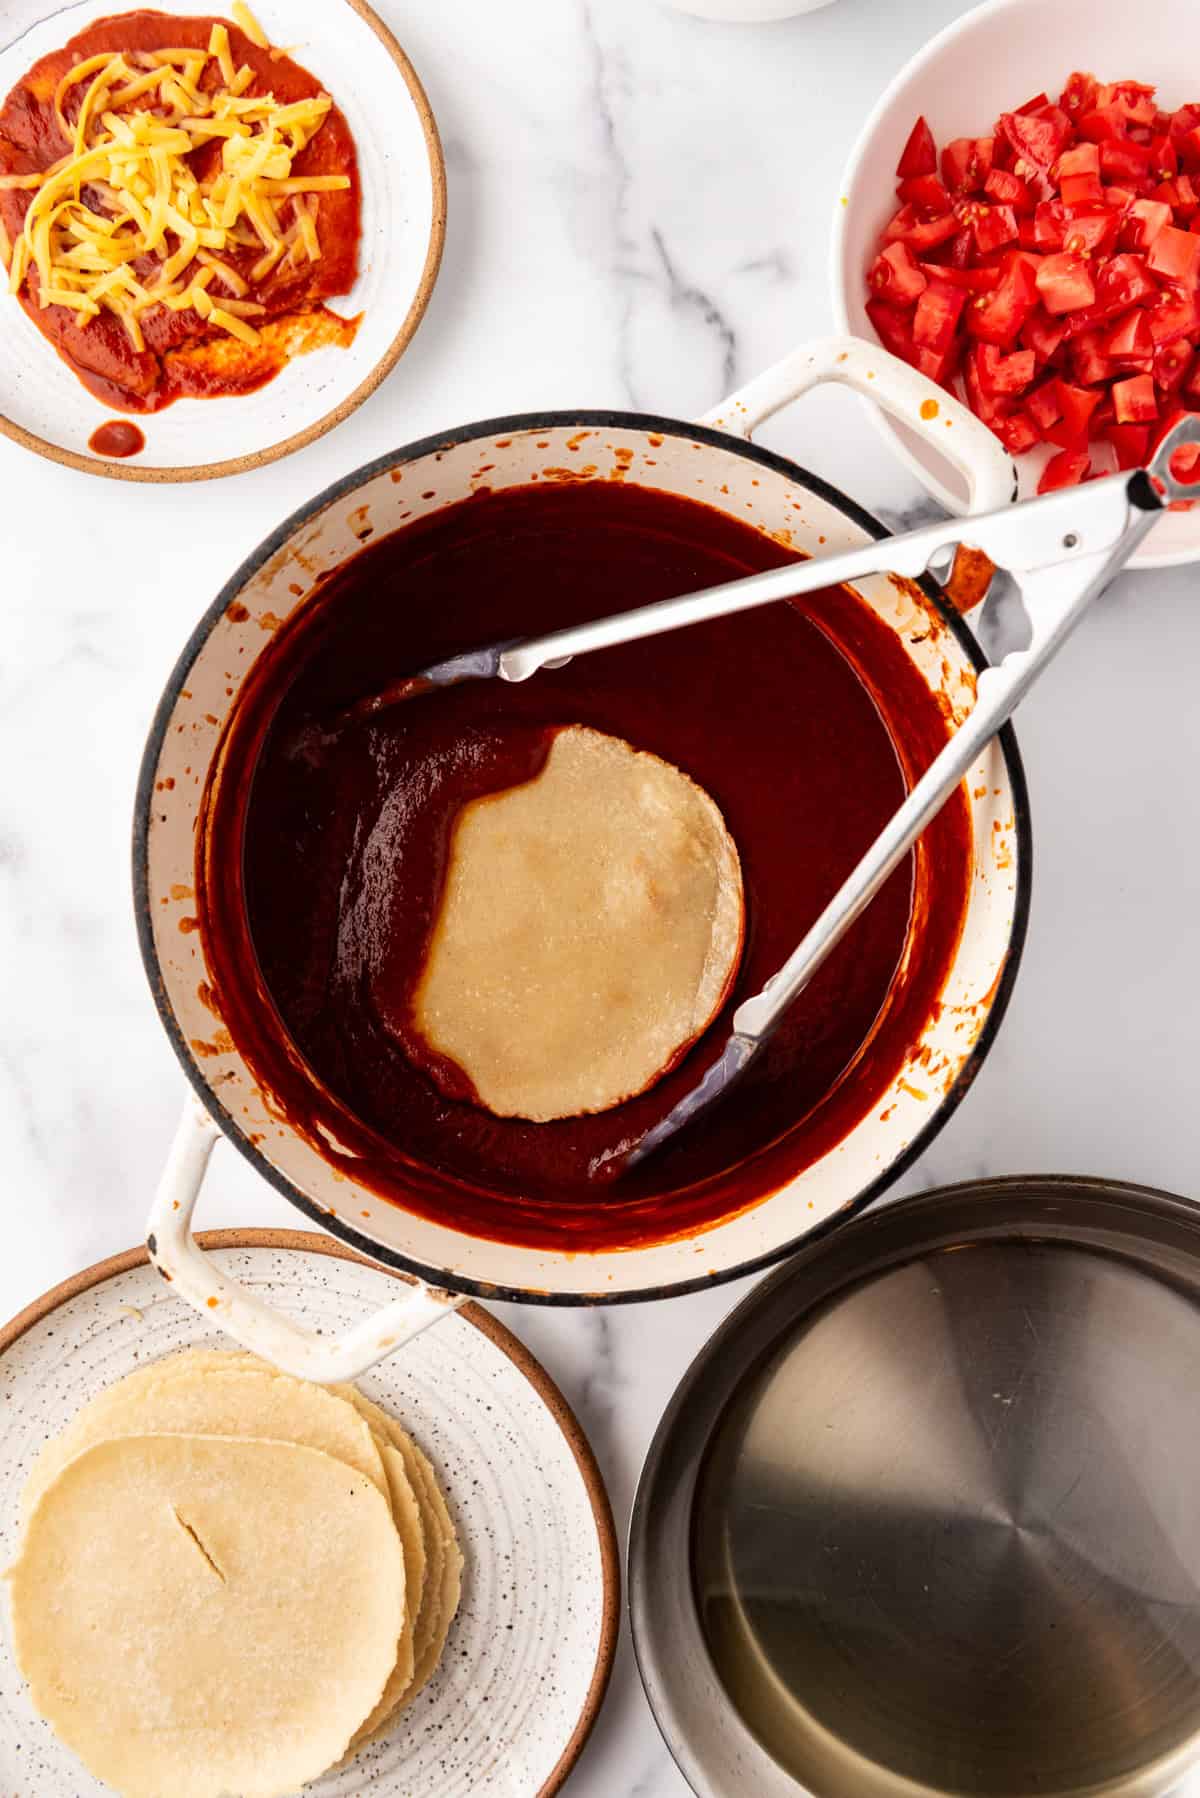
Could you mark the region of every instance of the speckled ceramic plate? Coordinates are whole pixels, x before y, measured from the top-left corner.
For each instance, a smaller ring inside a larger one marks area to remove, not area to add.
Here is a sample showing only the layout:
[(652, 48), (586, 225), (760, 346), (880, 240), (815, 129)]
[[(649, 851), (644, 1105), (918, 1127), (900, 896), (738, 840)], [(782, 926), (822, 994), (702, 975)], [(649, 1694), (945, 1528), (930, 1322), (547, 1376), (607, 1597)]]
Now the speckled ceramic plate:
[[(361, 1382), (362, 1390), (400, 1418), (436, 1462), (466, 1557), (463, 1599), (438, 1673), (386, 1736), (347, 1767), (304, 1788), (306, 1797), (548, 1798), (560, 1788), (578, 1756), (602, 1701), (616, 1645), (619, 1578), (617, 1547), (605, 1488), (588, 1444), (559, 1391), (528, 1351), (485, 1311), (472, 1303), (426, 1332)], [(140, 1364), (197, 1342), (234, 1346), (176, 1299), (137, 1249), (91, 1268), (44, 1296), (0, 1332), (0, 1564), (15, 1552), (19, 1494), (35, 1452), (90, 1398)], [(201, 1239), (241, 1282), (270, 1291), (271, 1302), (313, 1328), (339, 1332), (388, 1299), (396, 1277), (322, 1238), (304, 1232), (213, 1231)], [(34, 1714), (12, 1658), (6, 1607), (0, 1655), (0, 1792), (35, 1798), (102, 1798), (105, 1791)]]
[[(257, 393), (212, 400), (183, 400), (137, 421), (146, 438), (145, 449), (127, 461), (107, 460), (88, 449), (89, 437), (114, 414), (88, 392), (0, 283), (0, 430), (26, 447), (83, 471), (134, 480), (179, 481), (236, 473), (276, 459), (322, 435), (363, 402), (395, 364), (421, 320), (439, 268), (445, 225), (445, 171), (436, 125), (418, 77), (392, 33), (364, 0), (252, 0), (251, 8), (273, 44), (284, 46), (326, 87), (346, 116), (356, 141), (362, 189), (362, 226), (358, 280), (350, 294), (331, 303), (343, 317), (363, 316), (350, 348), (329, 346), (296, 358)], [(80, 0), (61, 6), (46, 0), (4, 0), (0, 8), (0, 99), (40, 56), (53, 52), (94, 20), (136, 8), (119, 0)], [(177, 15), (229, 16), (228, 0), (156, 0), (158, 10)]]

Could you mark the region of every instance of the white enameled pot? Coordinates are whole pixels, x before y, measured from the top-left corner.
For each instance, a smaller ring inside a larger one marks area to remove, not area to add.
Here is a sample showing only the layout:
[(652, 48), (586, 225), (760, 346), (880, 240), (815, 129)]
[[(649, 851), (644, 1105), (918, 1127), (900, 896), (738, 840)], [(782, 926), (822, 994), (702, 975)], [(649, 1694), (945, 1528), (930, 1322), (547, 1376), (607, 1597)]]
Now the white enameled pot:
[[(866, 311), (866, 275), (883, 229), (897, 208), (895, 167), (916, 118), (924, 114), (939, 145), (960, 136), (987, 135), (997, 117), (1040, 91), (1058, 93), (1073, 70), (1085, 69), (1104, 82), (1128, 78), (1157, 85), (1162, 105), (1170, 109), (1195, 98), (1196, 86), (1186, 52), (1197, 31), (1197, 0), (1160, 0), (1153, 13), (1153, 30), (1136, 8), (1093, 0), (986, 0), (935, 35), (894, 78), (868, 116), (844, 172), (832, 229), (830, 272), (834, 315), (839, 328), (875, 339)], [(948, 476), (925, 440), (898, 419), (875, 416), (888, 443), (932, 495), (954, 513), (972, 509), (964, 485)], [(1200, 506), (1166, 513), (1128, 563), (1133, 570), (1168, 566), (1200, 560)], [(1021, 496), (1031, 497), (1051, 451), (1041, 445), (1018, 460)]]
[[(1030, 876), (1029, 826), (1023, 780), (1013, 738), (1006, 732), (981, 758), (968, 781), (976, 865), (962, 937), (938, 1009), (891, 1092), (839, 1144), (782, 1189), (696, 1237), (608, 1253), (549, 1252), (467, 1235), (414, 1214), (345, 1179), (272, 1108), (231, 1036), (213, 1014), (202, 933), (195, 926), (194, 834), (209, 767), (243, 683), (276, 630), (361, 543), (461, 500), (479, 487), (523, 486), (543, 471), (570, 467), (583, 479), (613, 478), (706, 502), (814, 554), (831, 553), (885, 534), (869, 516), (815, 477), (749, 441), (758, 423), (822, 381), (848, 383), (931, 436), (954, 461), (979, 510), (999, 508), (1011, 499), (1011, 466), (990, 433), (907, 366), (856, 340), (840, 338), (799, 349), (695, 425), (646, 415), (605, 412), (522, 416), (476, 424), (409, 446), (346, 477), (282, 524), (232, 578), (198, 625), (168, 683), (152, 727), (140, 777), (134, 832), (134, 887), (141, 946), (161, 1017), (200, 1103), (190, 1099), (153, 1208), (148, 1239), (151, 1256), (179, 1294), (277, 1365), (322, 1381), (353, 1377), (470, 1294), (545, 1303), (597, 1303), (677, 1294), (764, 1266), (876, 1196), (920, 1151), (965, 1092), (1004, 1010), (1023, 940)], [(191, 1222), (211, 1147), (221, 1131), (308, 1217), (366, 1255), (416, 1276), (412, 1291), (337, 1343), (307, 1335), (213, 1267), (192, 1236)], [(967, 627), (920, 590), (883, 576), (862, 582), (861, 596), (898, 637), (915, 668), (957, 719), (969, 712), (981, 655)]]

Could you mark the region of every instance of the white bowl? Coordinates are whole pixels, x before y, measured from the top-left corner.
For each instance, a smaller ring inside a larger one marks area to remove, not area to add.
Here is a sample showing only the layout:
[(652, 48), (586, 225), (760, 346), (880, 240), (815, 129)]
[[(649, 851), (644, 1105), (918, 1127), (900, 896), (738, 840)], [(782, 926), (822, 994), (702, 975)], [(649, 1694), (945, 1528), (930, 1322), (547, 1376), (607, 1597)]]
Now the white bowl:
[[(1148, 14), (1111, 0), (988, 0), (937, 35), (897, 76), (872, 111), (852, 153), (843, 180), (833, 235), (831, 272), (835, 315), (842, 330), (876, 340), (865, 310), (865, 276), (881, 232), (897, 207), (895, 167), (915, 119), (924, 114), (940, 147), (957, 136), (987, 134), (998, 115), (1045, 89), (1054, 98), (1073, 69), (1084, 68), (1103, 80), (1129, 78), (1157, 84), (1162, 104), (1169, 109), (1198, 98), (1200, 61), (1193, 51), (1199, 17), (1196, 0), (1160, 0), (1147, 29)], [(1200, 508), (1166, 515), (1131, 561), (1132, 567), (1161, 567), (1200, 559)], [(915, 436), (872, 408), (872, 415), (892, 447), (935, 498), (957, 513), (965, 510), (965, 489), (946, 484), (946, 469)], [(1022, 495), (1031, 495), (1049, 452), (1039, 449), (1019, 459)]]
[[(136, 416), (146, 447), (129, 461), (105, 460), (87, 447), (93, 431), (116, 414), (91, 395), (0, 282), (0, 431), (29, 449), (86, 472), (142, 481), (193, 480), (234, 473), (277, 459), (324, 433), (355, 409), (390, 371), (420, 322), (438, 270), (444, 234), (445, 176), (437, 130), (419, 80), (391, 32), (363, 0), (252, 0), (251, 7), (272, 42), (293, 49), (297, 60), (324, 84), (344, 113), (355, 138), (363, 194), (358, 279), (350, 294), (332, 302), (341, 316), (364, 315), (350, 348), (328, 346), (292, 360), (265, 386), (253, 394), (176, 402), (158, 413)], [(42, 0), (0, 0), (0, 95), (7, 94), (39, 57), (55, 51), (96, 19), (136, 8), (116, 0), (80, 0), (63, 8)], [(228, 6), (204, 0), (164, 0), (164, 9), (178, 15), (228, 14)]]

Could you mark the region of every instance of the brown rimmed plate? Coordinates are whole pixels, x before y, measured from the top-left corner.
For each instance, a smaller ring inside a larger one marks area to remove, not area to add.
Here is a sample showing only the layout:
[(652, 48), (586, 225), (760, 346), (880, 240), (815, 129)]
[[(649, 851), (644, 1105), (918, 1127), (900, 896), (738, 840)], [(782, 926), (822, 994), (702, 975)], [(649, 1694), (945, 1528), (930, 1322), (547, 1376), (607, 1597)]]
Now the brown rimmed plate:
[[(348, 1765), (305, 1788), (315, 1798), (353, 1798), (437, 1791), (438, 1798), (544, 1798), (560, 1790), (584, 1745), (604, 1696), (615, 1650), (619, 1601), (619, 1554), (603, 1480), (582, 1430), (555, 1385), (528, 1349), (473, 1302), (430, 1329), (360, 1382), (363, 1390), (404, 1422), (438, 1467), (466, 1557), (463, 1598), (439, 1672), (390, 1731)], [(19, 1494), (34, 1454), (94, 1395), (146, 1361), (198, 1343), (236, 1346), (172, 1295), (139, 1248), (96, 1265), (47, 1293), (0, 1331), (0, 1563), (8, 1565), (16, 1548)], [(209, 1232), (200, 1240), (238, 1279), (259, 1289), (309, 1327), (337, 1334), (388, 1299), (398, 1276), (365, 1262), (336, 1242), (300, 1231), (241, 1230)], [(103, 1798), (104, 1790), (34, 1714), (12, 1657), (6, 1629), (0, 1661), (0, 1786), (29, 1798)]]
[[(257, 393), (212, 400), (184, 400), (136, 421), (147, 442), (128, 460), (105, 458), (87, 447), (96, 428), (117, 416), (91, 395), (0, 284), (0, 431), (22, 446), (73, 468), (122, 479), (165, 482), (205, 479), (254, 469), (304, 446), (343, 420), (372, 393), (396, 363), (423, 317), (439, 268), (445, 231), (446, 175), (436, 124), (417, 74), (391, 31), (364, 0), (256, 0), (252, 9), (272, 42), (292, 50), (297, 60), (322, 82), (345, 114), (355, 138), (362, 185), (362, 230), (358, 281), (350, 294), (332, 304), (342, 317), (363, 316), (350, 348), (329, 346), (295, 358)], [(135, 9), (113, 0), (84, 0), (59, 8), (40, 0), (8, 0), (0, 26), (0, 98), (7, 94), (39, 57), (54, 51), (96, 19)], [(163, 0), (159, 10), (173, 15), (229, 16), (220, 0)]]

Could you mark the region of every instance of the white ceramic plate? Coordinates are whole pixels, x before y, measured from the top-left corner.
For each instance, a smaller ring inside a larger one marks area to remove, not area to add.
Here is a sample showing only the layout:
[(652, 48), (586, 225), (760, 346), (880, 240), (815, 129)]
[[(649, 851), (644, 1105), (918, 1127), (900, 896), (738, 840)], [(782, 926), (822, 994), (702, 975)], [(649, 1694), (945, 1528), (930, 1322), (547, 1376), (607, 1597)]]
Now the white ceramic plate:
[[(1200, 73), (1191, 52), (1197, 29), (1197, 0), (1159, 0), (1149, 30), (1145, 13), (1121, 0), (989, 0), (940, 32), (903, 68), (872, 110), (847, 165), (836, 211), (831, 268), (834, 308), (840, 328), (875, 342), (876, 336), (865, 311), (865, 276), (882, 230), (896, 208), (894, 169), (915, 119), (924, 113), (940, 146), (960, 135), (986, 135), (999, 113), (1044, 90), (1056, 96), (1074, 68), (1088, 70), (1104, 81), (1126, 78), (1157, 84), (1162, 104), (1169, 109), (1196, 99)], [(1162, 518), (1129, 565), (1138, 569), (1200, 560), (1200, 506)], [(954, 512), (965, 510), (965, 493), (947, 484), (945, 465), (934, 461), (916, 436), (871, 407), (875, 424), (925, 487)], [(1031, 496), (1050, 452), (1040, 447), (1019, 459), (1022, 498)]]
[[(91, 396), (0, 282), (0, 430), (30, 449), (89, 472), (136, 480), (187, 480), (235, 473), (278, 458), (322, 435), (359, 405), (389, 372), (417, 328), (436, 278), (445, 231), (445, 174), (437, 130), (421, 85), (397, 41), (363, 0), (253, 0), (252, 8), (272, 43), (294, 50), (296, 59), (324, 84), (344, 113), (355, 138), (362, 186), (362, 230), (358, 281), (350, 294), (331, 303), (340, 316), (364, 315), (351, 348), (326, 347), (292, 360), (267, 386), (252, 394), (209, 400), (180, 400), (157, 414), (137, 418), (147, 446), (129, 461), (106, 461), (87, 448), (92, 432), (115, 414)], [(47, 0), (4, 0), (0, 21), (0, 96), (6, 95), (38, 58), (57, 49), (96, 19), (133, 9), (117, 0), (84, 0), (48, 11)], [(228, 15), (220, 0), (159, 0), (159, 10), (177, 15)]]
[[(362, 1389), (408, 1426), (438, 1469), (466, 1558), (462, 1604), (438, 1672), (388, 1734), (345, 1768), (305, 1787), (305, 1798), (433, 1794), (440, 1798), (546, 1798), (558, 1790), (578, 1756), (603, 1698), (615, 1647), (619, 1578), (616, 1542), (603, 1482), (579, 1425), (543, 1369), (506, 1329), (473, 1303), (430, 1329), (361, 1382)], [(173, 1295), (138, 1249), (84, 1272), (45, 1296), (0, 1332), (0, 1565), (15, 1554), (19, 1493), (38, 1448), (89, 1399), (138, 1365), (198, 1342), (235, 1346)], [(395, 1294), (395, 1276), (362, 1261), (331, 1241), (302, 1232), (212, 1232), (204, 1241), (229, 1271), (312, 1328), (339, 1333)], [(106, 1792), (33, 1712), (12, 1657), (6, 1606), (0, 1665), (0, 1792), (32, 1798), (103, 1798)]]

